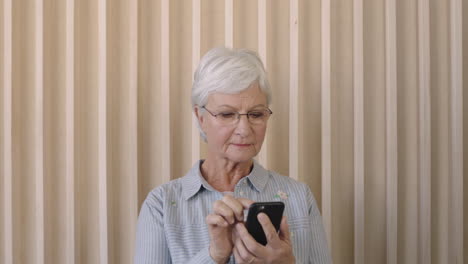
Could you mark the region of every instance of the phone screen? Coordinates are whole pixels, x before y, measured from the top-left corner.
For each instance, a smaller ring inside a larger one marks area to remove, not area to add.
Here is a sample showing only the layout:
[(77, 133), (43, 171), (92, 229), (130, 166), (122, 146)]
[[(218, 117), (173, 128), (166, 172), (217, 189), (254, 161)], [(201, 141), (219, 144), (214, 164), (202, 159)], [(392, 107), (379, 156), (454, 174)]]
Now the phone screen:
[(267, 245), (267, 240), (264, 232), (262, 227), (257, 218), (257, 215), (262, 212), (266, 214), (269, 218), (278, 233), (280, 226), (281, 220), (285, 206), (283, 202), (257, 202), (252, 204), (249, 208), (246, 224), (246, 228), (255, 240), (259, 243), (263, 245)]

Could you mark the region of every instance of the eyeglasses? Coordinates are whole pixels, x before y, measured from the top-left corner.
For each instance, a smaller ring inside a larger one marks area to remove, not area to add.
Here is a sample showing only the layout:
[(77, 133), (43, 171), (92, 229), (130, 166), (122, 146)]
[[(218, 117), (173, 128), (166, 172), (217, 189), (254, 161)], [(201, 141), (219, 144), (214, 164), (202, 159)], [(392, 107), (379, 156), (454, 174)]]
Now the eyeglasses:
[(233, 125), (238, 123), (242, 115), (245, 115), (250, 123), (254, 125), (262, 125), (266, 123), (269, 118), (273, 113), (269, 108), (262, 109), (256, 110), (252, 110), (244, 114), (241, 114), (235, 111), (223, 111), (219, 113), (215, 114), (210, 111), (204, 106), (200, 107), (204, 109), (224, 125)]

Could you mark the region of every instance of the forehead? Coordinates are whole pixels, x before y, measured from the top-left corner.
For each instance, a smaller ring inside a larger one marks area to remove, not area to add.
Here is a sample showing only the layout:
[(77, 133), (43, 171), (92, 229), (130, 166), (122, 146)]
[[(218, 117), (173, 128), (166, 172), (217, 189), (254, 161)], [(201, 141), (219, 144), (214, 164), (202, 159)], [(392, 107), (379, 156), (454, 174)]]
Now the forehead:
[(262, 104), (266, 106), (267, 102), (267, 98), (265, 93), (261, 91), (260, 87), (259, 87), (258, 83), (254, 83), (246, 89), (241, 92), (237, 94), (215, 93), (209, 95), (208, 100), (208, 104), (216, 106), (227, 105), (235, 107), (247, 107), (255, 105)]

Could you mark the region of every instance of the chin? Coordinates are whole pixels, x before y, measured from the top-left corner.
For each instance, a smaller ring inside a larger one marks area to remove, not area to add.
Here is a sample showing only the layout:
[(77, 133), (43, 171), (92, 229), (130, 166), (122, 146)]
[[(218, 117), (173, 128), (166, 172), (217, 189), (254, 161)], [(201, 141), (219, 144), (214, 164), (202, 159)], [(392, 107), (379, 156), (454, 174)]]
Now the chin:
[(234, 162), (238, 162), (238, 163), (251, 161), (255, 155), (248, 155), (242, 154), (244, 155), (228, 155), (228, 159)]

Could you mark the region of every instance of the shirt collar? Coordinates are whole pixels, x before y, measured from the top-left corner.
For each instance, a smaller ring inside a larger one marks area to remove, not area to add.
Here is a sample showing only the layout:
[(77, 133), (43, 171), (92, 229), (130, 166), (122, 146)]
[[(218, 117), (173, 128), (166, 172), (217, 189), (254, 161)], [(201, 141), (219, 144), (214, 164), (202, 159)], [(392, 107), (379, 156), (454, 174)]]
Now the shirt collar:
[(261, 165), (254, 159), (254, 165), (253, 169), (250, 174), (246, 177), (252, 184), (258, 192), (264, 191), (263, 190), (266, 185), (269, 178), (269, 172)]
[[(211, 191), (216, 191), (202, 176), (200, 169), (200, 166), (203, 160), (198, 160), (186, 175), (181, 179), (182, 183), (182, 194), (184, 199), (187, 200), (189, 199), (204, 189)], [(268, 171), (255, 160), (254, 161), (254, 165), (252, 170), (250, 174), (246, 177), (257, 191), (262, 192), (267, 183), (269, 174)]]
[(203, 179), (202, 175), (201, 177), (200, 166), (202, 160), (198, 160), (193, 166), (187, 174), (181, 179), (182, 183), (182, 194), (184, 199), (187, 200), (189, 199), (197, 193), (202, 189), (202, 183), (201, 179)]

